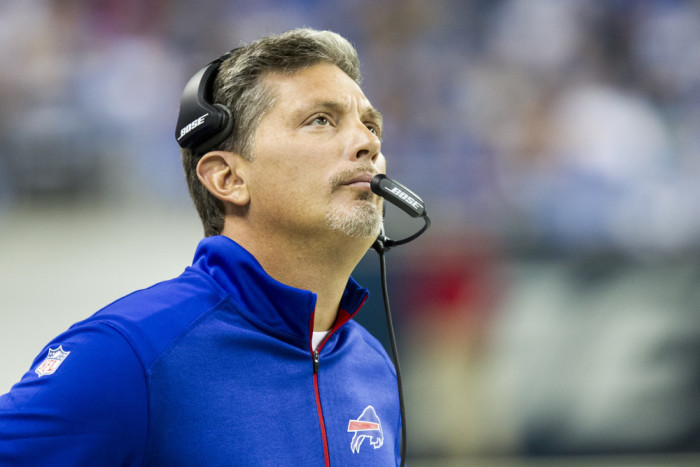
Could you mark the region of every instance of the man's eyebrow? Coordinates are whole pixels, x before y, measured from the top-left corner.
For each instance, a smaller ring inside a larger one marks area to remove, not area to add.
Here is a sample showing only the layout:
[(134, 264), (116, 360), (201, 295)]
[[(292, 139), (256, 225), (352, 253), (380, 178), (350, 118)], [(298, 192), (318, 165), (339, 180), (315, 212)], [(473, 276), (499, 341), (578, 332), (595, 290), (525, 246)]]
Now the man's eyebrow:
[(342, 104), (338, 102), (334, 101), (321, 101), (315, 104), (315, 106), (316, 106), (326, 110), (330, 110), (335, 112), (338, 113), (342, 112), (345, 110), (345, 106)]
[[(370, 106), (362, 109), (361, 114), (362, 119), (368, 118), (374, 122), (381, 127), (383, 122), (383, 118), (381, 113), (375, 108)], [(342, 113), (346, 110), (346, 106), (340, 102), (332, 101), (323, 101), (316, 103), (317, 107), (338, 113)]]
[(372, 107), (370, 107), (365, 110), (364, 115), (365, 117), (370, 119), (378, 126), (380, 130), (383, 128), (383, 117), (381, 113), (376, 109)]

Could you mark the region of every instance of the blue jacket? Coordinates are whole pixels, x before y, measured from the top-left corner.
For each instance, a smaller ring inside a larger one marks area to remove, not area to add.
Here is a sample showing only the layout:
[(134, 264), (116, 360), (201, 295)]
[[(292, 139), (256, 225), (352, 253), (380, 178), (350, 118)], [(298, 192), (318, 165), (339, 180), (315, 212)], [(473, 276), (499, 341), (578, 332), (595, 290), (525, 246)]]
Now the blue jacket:
[(335, 327), (315, 353), (310, 343), (316, 295), (287, 286), (269, 277), (252, 255), (227, 237), (209, 237), (200, 242), (193, 263), (181, 276), (122, 298), (59, 335), (39, 355), (21, 381), (0, 399), (0, 465), (62, 466), (89, 465), (245, 465), (306, 466), (397, 465), (399, 454), (400, 415), (394, 367), (378, 341), (352, 319), (369, 294), (351, 278), (344, 293)]

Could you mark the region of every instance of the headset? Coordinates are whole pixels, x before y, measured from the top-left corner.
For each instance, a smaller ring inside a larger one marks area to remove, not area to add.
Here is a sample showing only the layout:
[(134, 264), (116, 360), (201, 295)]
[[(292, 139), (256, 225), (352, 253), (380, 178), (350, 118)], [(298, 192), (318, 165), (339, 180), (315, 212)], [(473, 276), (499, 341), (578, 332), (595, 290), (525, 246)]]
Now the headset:
[[(222, 63), (240, 48), (236, 48), (209, 63), (195, 74), (187, 83), (183, 92), (175, 132), (175, 137), (180, 147), (191, 150), (197, 154), (202, 154), (215, 148), (230, 136), (234, 123), (234, 117), (229, 109), (221, 104), (213, 103), (213, 84)], [(383, 226), (372, 247), (379, 255), (382, 290), (388, 331), (397, 380), (402, 425), (400, 454), (401, 458), (401, 466), (405, 466), (406, 448), (406, 421), (401, 374), (387, 288), (385, 253), (392, 247), (402, 245), (416, 239), (430, 227), (430, 221), (426, 211), (425, 204), (421, 198), (402, 184), (380, 173), (372, 178), (370, 185), (371, 191), (402, 210), (413, 218), (423, 218), (424, 226), (414, 234), (400, 240), (393, 240), (386, 236)]]
[(202, 154), (213, 149), (229, 137), (233, 129), (234, 121), (232, 113), (226, 106), (213, 102), (213, 85), (221, 64), (239, 48), (236, 48), (214, 60), (201, 69), (189, 80), (184, 89), (181, 100), (178, 118), (175, 131), (175, 137), (180, 147), (185, 149), (189, 149), (198, 154)]

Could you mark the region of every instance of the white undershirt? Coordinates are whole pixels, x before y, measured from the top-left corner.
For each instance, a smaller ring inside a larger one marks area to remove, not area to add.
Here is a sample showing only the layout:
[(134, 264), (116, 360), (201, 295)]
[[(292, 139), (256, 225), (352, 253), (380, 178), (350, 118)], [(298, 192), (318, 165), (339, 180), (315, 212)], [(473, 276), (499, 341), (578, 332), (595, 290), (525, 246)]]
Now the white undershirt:
[(317, 332), (313, 332), (312, 339), (312, 346), (313, 350), (317, 350), (318, 347), (326, 336), (329, 334), (330, 330), (329, 331)]

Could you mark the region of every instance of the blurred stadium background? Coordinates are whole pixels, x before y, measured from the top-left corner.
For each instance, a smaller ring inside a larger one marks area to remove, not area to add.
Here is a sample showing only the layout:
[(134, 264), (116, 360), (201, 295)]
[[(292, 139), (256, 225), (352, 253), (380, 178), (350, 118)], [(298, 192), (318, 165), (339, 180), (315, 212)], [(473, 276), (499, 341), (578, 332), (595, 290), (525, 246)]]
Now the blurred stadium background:
[[(297, 1), (267, 0), (0, 0), (0, 393), (7, 392), (50, 338), (119, 296), (178, 274), (189, 263), (202, 230), (187, 195), (173, 130), (181, 91), (188, 78), (206, 62), (244, 41), (299, 26), (336, 30), (357, 46), (363, 66), (365, 91), (387, 123), (384, 147), (390, 174), (423, 196), (434, 227), (414, 244), (389, 252), (390, 289), (407, 396), (410, 464), (420, 465), (697, 465), (700, 436), (700, 5), (697, 1), (475, 0)], [(376, 256), (370, 252), (355, 274), (374, 294), (359, 319), (386, 343)], [(388, 210), (388, 233), (412, 230), (411, 219)]]

